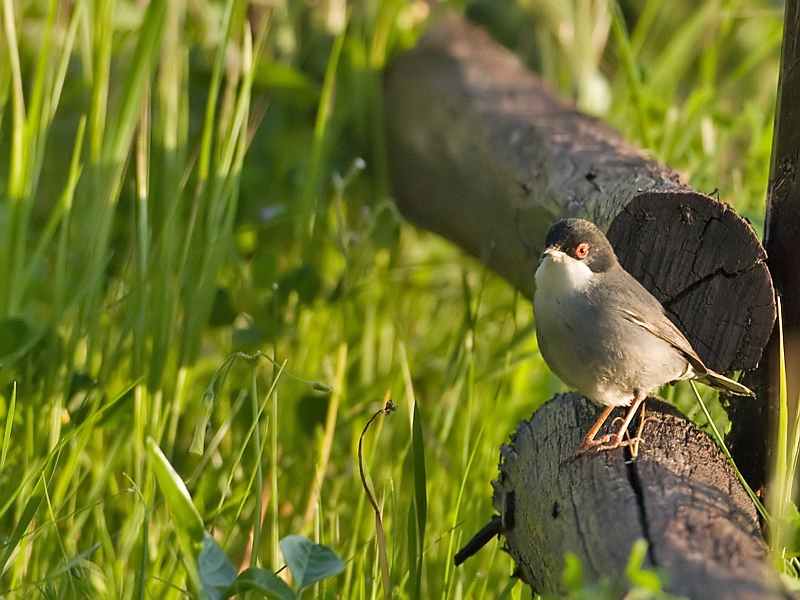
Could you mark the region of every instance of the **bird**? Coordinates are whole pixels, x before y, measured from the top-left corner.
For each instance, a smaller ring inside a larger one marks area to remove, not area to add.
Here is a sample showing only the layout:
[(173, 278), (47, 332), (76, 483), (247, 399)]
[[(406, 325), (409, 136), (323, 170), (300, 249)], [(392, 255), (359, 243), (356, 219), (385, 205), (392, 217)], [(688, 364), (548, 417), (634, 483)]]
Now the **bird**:
[[(627, 445), (634, 440), (622, 441), (631, 420), (649, 393), (667, 384), (681, 380), (694, 379), (712, 387), (735, 395), (756, 396), (749, 388), (707, 367), (684, 335), (668, 317), (662, 304), (620, 264), (612, 246), (602, 231), (592, 222), (577, 218), (565, 218), (553, 224), (547, 233), (545, 246), (535, 276), (535, 290), (533, 302), (534, 322), (540, 352), (549, 368), (566, 384), (575, 389), (603, 410), (584, 438), (573, 459), (591, 449), (608, 450)], [(616, 434), (596, 435), (616, 406), (630, 406)]]

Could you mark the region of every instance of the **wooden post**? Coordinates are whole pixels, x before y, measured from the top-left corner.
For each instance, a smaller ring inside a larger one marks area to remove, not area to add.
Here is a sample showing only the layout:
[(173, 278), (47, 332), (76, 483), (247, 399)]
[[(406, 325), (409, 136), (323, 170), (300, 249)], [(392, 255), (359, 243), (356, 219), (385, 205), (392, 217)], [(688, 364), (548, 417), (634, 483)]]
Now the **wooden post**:
[[(797, 403), (800, 396), (800, 172), (800, 54), (800, 1), (786, 0), (785, 17), (770, 173), (765, 224), (765, 247), (768, 253), (768, 265), (775, 283), (776, 291), (781, 297), (789, 410), (790, 415), (797, 414)], [(768, 409), (757, 410), (758, 406), (739, 406), (741, 414), (733, 426), (740, 424), (744, 431), (741, 436), (755, 436), (755, 443), (750, 445), (752, 455), (747, 458), (758, 468), (765, 472), (770, 445), (762, 440), (771, 418), (777, 416), (779, 381), (779, 335), (776, 327), (767, 349), (767, 359), (760, 372), (768, 382)]]

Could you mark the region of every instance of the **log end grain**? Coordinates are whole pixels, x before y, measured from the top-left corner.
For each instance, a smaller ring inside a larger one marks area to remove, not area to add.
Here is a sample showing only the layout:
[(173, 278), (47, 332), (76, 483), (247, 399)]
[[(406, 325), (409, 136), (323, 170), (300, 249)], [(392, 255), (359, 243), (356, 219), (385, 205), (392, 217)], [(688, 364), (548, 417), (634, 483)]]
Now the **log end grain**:
[(776, 316), (771, 279), (765, 262), (766, 255), (750, 224), (725, 204), (702, 194), (690, 191), (647, 192), (637, 195), (613, 220), (607, 234), (624, 268), (643, 284), (663, 305), (707, 365), (718, 372), (754, 368), (760, 359)]

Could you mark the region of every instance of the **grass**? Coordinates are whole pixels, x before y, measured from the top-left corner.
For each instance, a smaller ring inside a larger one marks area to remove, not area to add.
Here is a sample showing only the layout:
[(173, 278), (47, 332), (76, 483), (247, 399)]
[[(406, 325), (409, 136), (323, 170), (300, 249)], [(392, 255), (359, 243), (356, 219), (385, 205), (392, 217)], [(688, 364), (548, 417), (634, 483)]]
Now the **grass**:
[[(344, 573), (314, 585), (314, 597), (373, 598), (384, 596), (373, 510), (358, 481), (357, 449), (362, 429), (389, 395), (398, 409), (374, 422), (364, 442), (364, 473), (382, 513), (392, 597), (411, 598), (522, 598), (531, 592), (509, 584), (512, 561), (493, 543), (459, 569), (452, 566), (452, 555), (489, 517), (498, 449), (516, 425), (561, 387), (538, 357), (529, 304), (507, 285), (447, 243), (403, 223), (390, 201), (381, 127), (380, 70), (425, 27), (426, 3), (391, 0), (351, 3), (170, 2), (3, 0), (0, 57), (0, 231), (0, 595), (5, 597), (172, 598), (195, 593), (198, 584), (182, 548), (191, 547), (194, 512), (169, 503), (167, 463), (181, 476), (203, 523), (237, 569), (258, 566), (276, 572), (284, 565), (280, 539), (298, 532), (332, 548), (346, 561)], [(491, 1), (470, 6), (552, 81), (708, 191), (715, 190), (758, 226), (763, 215), (781, 26), (780, 11), (752, 0), (708, 2), (696, 13), (691, 3), (616, 7), (605, 2), (554, 2), (523, 6)]]

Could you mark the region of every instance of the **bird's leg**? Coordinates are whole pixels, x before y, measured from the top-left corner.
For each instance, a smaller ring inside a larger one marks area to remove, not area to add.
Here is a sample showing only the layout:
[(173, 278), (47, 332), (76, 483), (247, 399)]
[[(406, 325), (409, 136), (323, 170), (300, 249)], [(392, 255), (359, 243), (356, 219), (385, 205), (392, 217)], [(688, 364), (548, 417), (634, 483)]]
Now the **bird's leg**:
[(613, 410), (615, 406), (607, 406), (587, 433), (577, 451), (564, 462), (570, 463), (589, 450), (594, 449), (601, 451), (609, 450), (628, 445), (632, 446), (632, 457), (636, 459), (644, 422), (644, 407), (642, 411), (642, 419), (637, 433), (637, 437), (623, 441), (629, 426), (639, 407), (646, 400), (646, 395), (636, 390), (636, 395), (617, 432), (610, 441), (611, 435), (604, 435), (598, 439), (595, 437)]
[[(629, 430), (625, 432), (626, 441), (620, 443), (620, 446), (630, 446), (631, 450), (631, 458), (635, 460), (638, 456), (639, 445), (642, 440), (642, 433), (646, 420), (646, 403), (642, 403), (640, 418), (640, 420), (635, 438), (631, 436)], [(612, 443), (609, 445), (598, 449), (600, 450), (611, 449), (615, 447)], [(616, 417), (612, 423), (612, 425), (618, 421), (622, 423), (624, 419), (623, 417)]]
[(641, 412), (639, 426), (637, 432), (636, 437), (628, 441), (632, 444), (631, 447), (631, 458), (635, 460), (638, 456), (639, 443), (642, 441), (642, 434), (646, 418), (645, 414), (646, 410), (646, 404), (642, 403)]
[(638, 437), (627, 442), (623, 442), (623, 438), (633, 417), (641, 404), (643, 403), (646, 398), (646, 394), (637, 391), (636, 395), (624, 419), (622, 424), (611, 442), (600, 447), (599, 450), (608, 450), (612, 449), (635, 442), (637, 444), (636, 449), (638, 454), (638, 442), (642, 439)]
[(590, 449), (600, 447), (608, 441), (611, 436), (606, 434), (597, 440), (595, 437), (613, 410), (615, 406), (607, 406), (587, 433), (583, 440), (581, 446), (569, 457), (561, 464), (568, 464), (575, 460)]
[(607, 406), (587, 433), (583, 440), (583, 442), (574, 456), (576, 456), (591, 448), (607, 442), (609, 436), (605, 436), (598, 440), (595, 437), (613, 410), (614, 406)]

